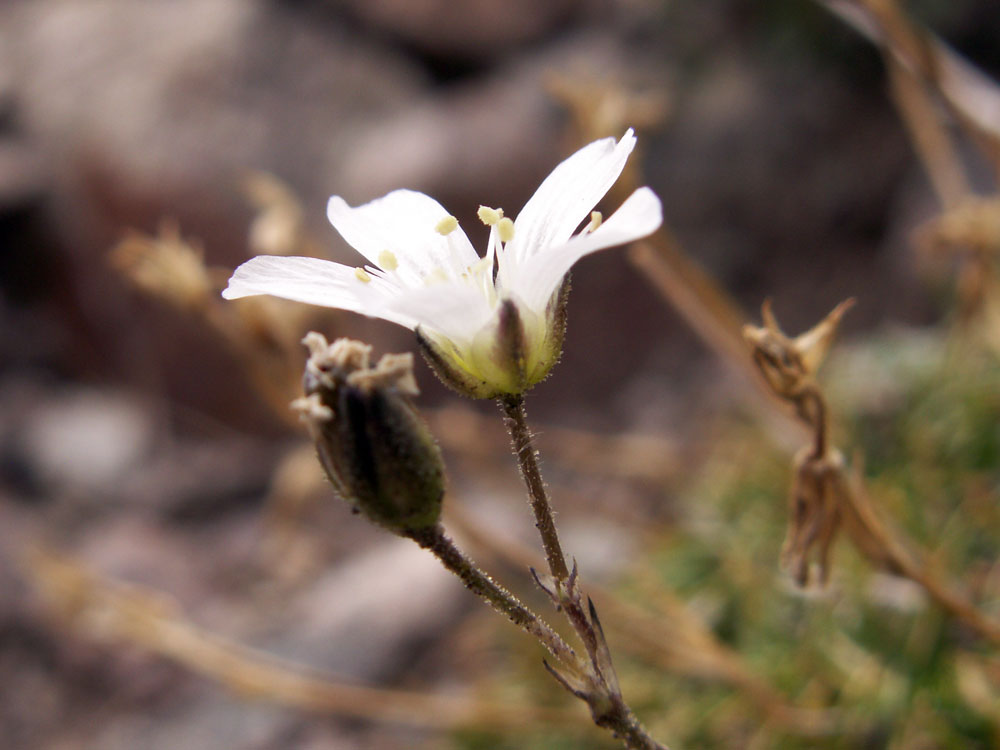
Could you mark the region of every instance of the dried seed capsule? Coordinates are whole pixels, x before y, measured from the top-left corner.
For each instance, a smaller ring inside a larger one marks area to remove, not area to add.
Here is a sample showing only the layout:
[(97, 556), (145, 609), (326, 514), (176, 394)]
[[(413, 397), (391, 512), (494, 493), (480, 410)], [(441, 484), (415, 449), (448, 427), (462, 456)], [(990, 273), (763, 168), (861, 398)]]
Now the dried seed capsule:
[(330, 345), (321, 334), (311, 333), (303, 340), (311, 352), (303, 379), (306, 396), (293, 404), (305, 421), (316, 444), (319, 458), (336, 491), (370, 520), (398, 534), (434, 526), (439, 519), (444, 488), (444, 471), (440, 452), (430, 432), (409, 399), (418, 392), (412, 371), (412, 354), (384, 355), (374, 367), (369, 362), (371, 347), (356, 341), (340, 338)]

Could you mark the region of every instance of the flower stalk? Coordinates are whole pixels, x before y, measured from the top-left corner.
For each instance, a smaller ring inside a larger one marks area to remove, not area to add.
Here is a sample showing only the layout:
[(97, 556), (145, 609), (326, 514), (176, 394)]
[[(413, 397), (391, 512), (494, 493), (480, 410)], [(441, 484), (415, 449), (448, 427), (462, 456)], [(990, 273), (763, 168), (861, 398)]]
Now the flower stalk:
[(570, 574), (559, 539), (546, 489), (540, 471), (537, 452), (533, 445), (531, 434), (527, 421), (523, 395), (514, 395), (500, 398), (499, 403), (504, 413), (504, 421), (510, 434), (516, 459), (523, 479), (528, 491), (528, 497), (542, 542), (549, 570), (558, 587), (569, 578)]
[[(583, 659), (541, 618), (472, 562), (445, 533), (441, 524), (425, 528), (410, 530), (402, 534), (434, 554), (446, 569), (458, 577), (468, 589), (516, 625), (539, 641), (555, 658), (560, 666), (555, 667), (545, 661), (544, 666), (563, 687), (588, 704), (595, 724), (612, 732), (628, 750), (669, 750), (650, 737), (622, 697), (605, 638), (593, 603), (588, 599), (586, 613), (582, 606), (582, 595), (576, 583), (576, 570), (569, 574), (562, 587), (563, 593), (558, 600), (584, 644), (588, 659)], [(558, 595), (539, 583), (546, 592), (555, 599)]]
[(578, 659), (574, 651), (550, 626), (503, 587), (498, 584), (487, 574), (476, 566), (454, 543), (445, 533), (441, 525), (437, 524), (427, 528), (409, 531), (404, 535), (435, 555), (443, 566), (459, 578), (469, 590), (489, 604), (492, 608), (538, 640), (561, 664), (572, 669)]
[(569, 571), (561, 548), (525, 416), (523, 396), (510, 396), (501, 400), (547, 553), (551, 574), (534, 578), (568, 619), (584, 645), (586, 657), (573, 649), (553, 628), (465, 556), (445, 533), (439, 521), (444, 491), (444, 468), (437, 445), (409, 399), (419, 393), (412, 372), (412, 355), (385, 355), (375, 364), (370, 363), (371, 346), (343, 338), (329, 344), (321, 334), (311, 333), (303, 340), (310, 350), (303, 383), (307, 396), (294, 402), (316, 445), (319, 460), (337, 493), (370, 521), (427, 549), (474, 594), (541, 643), (555, 659), (545, 667), (564, 687), (587, 703), (595, 723), (622, 738), (628, 748), (651, 750), (662, 747), (649, 738), (623, 700), (596, 610), (588, 598), (585, 607), (575, 571)]
[(514, 452), (541, 539), (549, 571), (547, 576), (531, 570), (537, 584), (550, 598), (558, 610), (563, 612), (584, 646), (587, 659), (577, 658), (577, 674), (562, 672), (547, 663), (546, 668), (563, 687), (587, 704), (596, 725), (609, 730), (630, 750), (667, 750), (665, 746), (655, 741), (642, 726), (623, 698), (613, 664), (609, 648), (593, 602), (584, 595), (579, 585), (577, 565), (569, 570), (559, 539), (548, 494), (539, 468), (538, 457), (528, 425), (523, 394), (502, 396), (499, 401), (512, 442)]
[(637, 141), (630, 128), (619, 141), (609, 138), (590, 143), (557, 166), (513, 220), (500, 209), (481, 206), (477, 217), (491, 229), (486, 253), (479, 257), (456, 218), (428, 195), (401, 189), (353, 209), (337, 195), (328, 202), (328, 218), (340, 233), (369, 263), (355, 268), (307, 257), (258, 256), (237, 268), (222, 295), (228, 299), (267, 294), (378, 317), (414, 330), (424, 358), (445, 384), (470, 397), (499, 399), (542, 542), (549, 571), (534, 578), (572, 625), (586, 650), (586, 658), (576, 653), (544, 622), (468, 560), (443, 532), (439, 520), (444, 487), (440, 452), (409, 400), (417, 391), (407, 355), (388, 355), (372, 366), (368, 346), (342, 339), (330, 345), (316, 333), (305, 341), (312, 351), (304, 382), (307, 396), (295, 403), (316, 443), (321, 462), (337, 492), (374, 523), (429, 550), (470, 589), (507, 618), (537, 638), (554, 656), (558, 665), (545, 665), (561, 684), (588, 704), (595, 724), (610, 729), (628, 748), (661, 749), (645, 732), (623, 700), (596, 610), (578, 587), (576, 566), (570, 570), (561, 546), (525, 415), (524, 393), (547, 376), (562, 351), (569, 273), (576, 260), (605, 248), (628, 243), (652, 233), (662, 222), (661, 202), (649, 188), (637, 188), (606, 221), (594, 208), (618, 179)]

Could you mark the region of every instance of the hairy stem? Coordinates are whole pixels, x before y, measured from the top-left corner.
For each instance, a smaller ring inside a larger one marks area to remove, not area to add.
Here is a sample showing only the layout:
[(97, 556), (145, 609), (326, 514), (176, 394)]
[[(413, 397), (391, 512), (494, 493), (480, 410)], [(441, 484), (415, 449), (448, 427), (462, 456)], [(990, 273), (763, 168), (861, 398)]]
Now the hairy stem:
[(517, 599), (514, 595), (498, 584), (464, 555), (444, 532), (439, 524), (429, 528), (411, 531), (407, 535), (423, 548), (432, 552), (448, 570), (460, 578), (467, 588), (492, 606), (494, 610), (508, 618), (512, 622), (539, 640), (559, 662), (571, 667), (578, 662), (575, 652), (549, 625)]
[(551, 507), (541, 474), (526, 417), (523, 395), (501, 397), (499, 402), (504, 412), (506, 425), (511, 436), (513, 447), (521, 473), (527, 487), (531, 506), (541, 538), (550, 573), (558, 584), (568, 579), (569, 572), (554, 522)]
[(649, 736), (627, 705), (619, 700), (620, 706), (613, 720), (609, 717), (606, 721), (600, 720), (595, 721), (599, 726), (611, 730), (614, 735), (621, 740), (627, 750), (670, 750), (667, 746), (658, 742)]
[(559, 541), (548, 496), (540, 472), (537, 453), (532, 442), (522, 395), (502, 397), (500, 401), (519, 467), (527, 489), (530, 502), (541, 538), (549, 570), (555, 583), (555, 590), (550, 592), (536, 576), (537, 581), (563, 612), (584, 645), (587, 659), (579, 659), (583, 679), (574, 684), (550, 667), (550, 671), (562, 685), (588, 705), (595, 724), (610, 731), (629, 750), (669, 750), (649, 736), (622, 697), (611, 661), (611, 656), (593, 604), (586, 600), (578, 585), (576, 567), (570, 572)]

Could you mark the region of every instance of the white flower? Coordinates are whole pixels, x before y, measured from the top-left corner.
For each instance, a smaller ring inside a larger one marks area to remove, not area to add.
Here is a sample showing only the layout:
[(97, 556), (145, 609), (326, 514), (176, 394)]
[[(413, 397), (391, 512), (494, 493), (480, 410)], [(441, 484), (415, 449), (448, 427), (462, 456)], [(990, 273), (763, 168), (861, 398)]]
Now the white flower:
[[(237, 268), (222, 296), (229, 299), (262, 294), (351, 311), (388, 320), (416, 331), (425, 355), (445, 381), (472, 396), (489, 397), (521, 393), (545, 377), (561, 351), (564, 312), (560, 294), (566, 274), (579, 258), (599, 250), (633, 241), (653, 232), (662, 223), (660, 199), (648, 188), (637, 189), (606, 222), (592, 209), (619, 177), (636, 142), (631, 128), (617, 144), (611, 137), (587, 145), (554, 168), (513, 222), (498, 209), (480, 208), (479, 216), (491, 229), (485, 257), (480, 258), (456, 220), (436, 200), (416, 191), (398, 190), (354, 209), (337, 195), (328, 202), (328, 218), (341, 235), (370, 262), (361, 269), (307, 257), (257, 256)], [(590, 221), (577, 235), (573, 233), (589, 215)]]

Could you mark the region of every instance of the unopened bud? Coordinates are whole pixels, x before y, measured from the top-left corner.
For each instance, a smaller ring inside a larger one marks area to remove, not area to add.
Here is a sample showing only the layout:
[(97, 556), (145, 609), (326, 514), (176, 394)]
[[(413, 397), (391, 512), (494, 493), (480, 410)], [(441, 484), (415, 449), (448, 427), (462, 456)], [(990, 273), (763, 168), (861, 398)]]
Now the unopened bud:
[(321, 334), (311, 333), (303, 341), (311, 351), (304, 377), (305, 397), (292, 403), (307, 425), (316, 444), (320, 461), (338, 493), (372, 521), (399, 534), (433, 526), (439, 520), (444, 489), (444, 471), (440, 452), (430, 432), (409, 399), (418, 392), (412, 371), (412, 354), (384, 355), (374, 367), (369, 361), (371, 347), (356, 341), (338, 338), (331, 346)]

